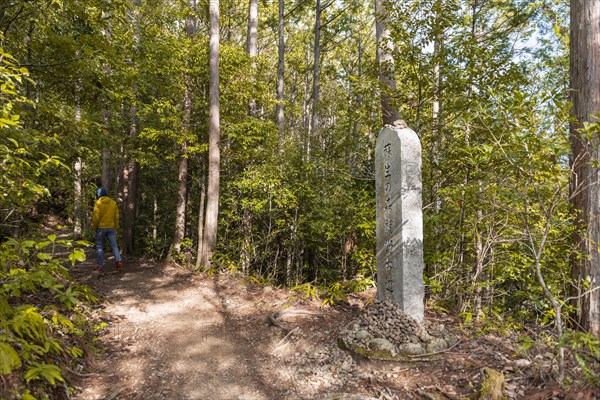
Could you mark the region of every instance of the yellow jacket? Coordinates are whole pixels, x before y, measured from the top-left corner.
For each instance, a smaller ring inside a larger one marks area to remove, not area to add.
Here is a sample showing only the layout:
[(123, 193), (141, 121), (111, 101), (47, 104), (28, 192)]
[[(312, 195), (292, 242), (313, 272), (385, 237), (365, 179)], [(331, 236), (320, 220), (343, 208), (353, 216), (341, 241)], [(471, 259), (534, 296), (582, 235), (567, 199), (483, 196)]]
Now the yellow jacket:
[(119, 212), (116, 201), (113, 200), (107, 196), (103, 196), (97, 200), (94, 206), (93, 215), (93, 225), (94, 229), (103, 228), (113, 228), (117, 229), (119, 225)]

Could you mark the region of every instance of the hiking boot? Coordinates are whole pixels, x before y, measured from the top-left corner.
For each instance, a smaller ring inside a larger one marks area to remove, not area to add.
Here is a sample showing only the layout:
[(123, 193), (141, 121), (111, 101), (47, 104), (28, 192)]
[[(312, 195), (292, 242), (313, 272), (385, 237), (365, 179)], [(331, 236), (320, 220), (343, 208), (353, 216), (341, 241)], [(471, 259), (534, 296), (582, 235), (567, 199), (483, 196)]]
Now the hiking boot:
[(116, 264), (116, 270), (120, 272), (122, 269), (122, 261), (118, 261)]
[(102, 266), (96, 266), (94, 270), (94, 271), (101, 272), (102, 272), (103, 268)]

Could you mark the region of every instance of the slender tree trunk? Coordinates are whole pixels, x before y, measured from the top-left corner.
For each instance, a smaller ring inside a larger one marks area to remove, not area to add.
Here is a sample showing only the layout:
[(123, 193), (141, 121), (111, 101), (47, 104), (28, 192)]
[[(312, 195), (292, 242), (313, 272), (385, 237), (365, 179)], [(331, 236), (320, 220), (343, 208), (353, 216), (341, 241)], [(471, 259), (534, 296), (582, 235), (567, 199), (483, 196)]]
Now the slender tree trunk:
[[(576, 255), (573, 258), (572, 276), (578, 288), (582, 288), (585, 280), (589, 277), (592, 289), (600, 284), (600, 256), (598, 249), (600, 242), (600, 167), (599, 140), (597, 132), (590, 136), (582, 135), (580, 130), (585, 122), (593, 122), (591, 115), (597, 115), (600, 111), (600, 2), (593, 0), (571, 0), (571, 34), (570, 47), (571, 57), (570, 66), (571, 90), (573, 106), (572, 113), (574, 119), (571, 125), (572, 167), (571, 191), (572, 207), (576, 220), (576, 230), (574, 240), (575, 247), (582, 256)], [(600, 337), (600, 290), (595, 290), (580, 299), (581, 304), (578, 308), (578, 317), (580, 325), (590, 333)]]
[(220, 137), (220, 117), (219, 94), (219, 0), (210, 0), (209, 4), (210, 22), (209, 91), (209, 148), (208, 173), (207, 204), (204, 233), (205, 243), (203, 247), (202, 264), (204, 268), (208, 267), (213, 252), (216, 244), (218, 221), (219, 199), (220, 171), (220, 151), (219, 147)]
[[(83, 226), (83, 211), (82, 200), (83, 196), (82, 189), (83, 186), (82, 181), (83, 159), (78, 155), (74, 164), (74, 208), (73, 231), (76, 236), (80, 236), (82, 234)], [(79, 125), (81, 118), (81, 112), (79, 94), (77, 94), (77, 97), (75, 109), (75, 124)], [(76, 91), (79, 92), (80, 85), (78, 82)]]
[[(135, 225), (137, 210), (137, 200), (139, 177), (138, 178), (139, 163), (128, 153), (126, 148), (125, 161), (125, 165), (123, 171), (123, 207), (122, 224), (123, 244), (121, 249), (123, 254), (134, 254), (134, 239)], [(129, 109), (130, 125), (129, 136), (134, 139), (138, 134), (137, 107), (136, 103), (137, 99), (138, 83), (132, 84), (132, 91), (134, 95)], [(138, 14), (140, 0), (134, 0), (131, 18), (131, 24), (133, 28), (135, 42), (137, 51), (141, 39)], [(131, 60), (134, 64), (136, 60)]]
[[(304, 150), (303, 158), (307, 159), (310, 153), (310, 105), (311, 91), (310, 78), (309, 74), (304, 74), (304, 87), (302, 107), (302, 124), (301, 137), (302, 143)], [(307, 48), (306, 59), (306, 63), (309, 64), (311, 58), (310, 53), (310, 49)]]
[[(475, 242), (476, 258), (474, 278), (473, 280), (474, 290), (474, 303), (475, 321), (480, 322), (484, 315), (482, 304), (483, 296), (483, 289), (482, 284), (484, 280), (484, 270), (485, 266), (484, 261), (484, 250), (482, 237), (480, 229), (476, 229), (475, 236), (476, 234)], [(478, 209), (477, 216), (480, 222), (483, 218), (483, 212)]]
[(377, 43), (376, 60), (380, 69), (379, 75), (381, 103), (383, 124), (393, 124), (400, 116), (398, 111), (393, 102), (392, 96), (396, 90), (395, 70), (394, 66), (393, 51), (394, 48), (389, 29), (387, 28), (390, 0), (375, 0), (376, 26), (376, 37)]
[(318, 133), (318, 118), (319, 96), (319, 83), (320, 61), (320, 53), (321, 21), (320, 23), (322, 9), (321, 8), (321, 0), (316, 0), (315, 19), (315, 33), (313, 57), (313, 76), (312, 101), (311, 127), (311, 132), (309, 140), (308, 155), (310, 155), (310, 149), (317, 139)]
[[(347, 143), (346, 148), (346, 166), (349, 167), (353, 164), (353, 160), (352, 153), (356, 148), (356, 144), (360, 123), (360, 118), (354, 118), (352, 131), (348, 133)], [(357, 61), (357, 75), (359, 82), (362, 77), (362, 68), (363, 48), (362, 39), (359, 32), (358, 42)], [(355, 99), (354, 104), (355, 109), (359, 109), (362, 105), (362, 96), (358, 90), (357, 93), (353, 95)]]
[[(185, 221), (187, 193), (188, 158), (187, 155), (187, 143), (184, 141), (181, 146), (179, 158), (177, 204), (175, 220), (175, 228), (169, 253), (168, 260), (171, 260), (173, 256), (179, 252), (181, 248), (181, 241), (183, 240), (185, 233)], [(186, 113), (190, 112), (186, 105)]]
[(79, 155), (75, 160), (74, 167), (74, 210), (73, 227), (73, 231), (76, 236), (80, 236), (82, 234), (83, 226), (83, 213), (82, 200), (83, 196), (82, 187), (82, 180), (83, 160)]
[(248, 209), (244, 209), (243, 212), (241, 231), (243, 239), (242, 242), (241, 254), (240, 255), (242, 271), (244, 273), (248, 273), (250, 266), (251, 257), (252, 249), (252, 213)]
[[(122, 224), (123, 238), (122, 253), (127, 254), (134, 254), (134, 241), (135, 223), (138, 205), (137, 200), (139, 178), (138, 176), (139, 164), (132, 156), (126, 155), (127, 158), (125, 167), (123, 171), (123, 185), (124, 183), (123, 200), (124, 205), (123, 209)], [(134, 102), (130, 107), (130, 137), (134, 137), (138, 135), (137, 118), (137, 107)]]
[(110, 192), (110, 151), (106, 146), (103, 150), (102, 157), (102, 185), (106, 190)]
[[(104, 147), (102, 155), (102, 185), (110, 194), (111, 184), (111, 173), (110, 162), (111, 152), (109, 147)], [(110, 129), (110, 100), (105, 94), (102, 97), (103, 119), (106, 130)], [(102, 70), (105, 75), (110, 76), (111, 72), (110, 66), (105, 62), (102, 66)], [(107, 39), (111, 40), (111, 33), (110, 29), (106, 28), (102, 30), (103, 34)], [(102, 17), (107, 18), (111, 15), (109, 13), (102, 12)]]
[[(257, 34), (258, 30), (258, 0), (249, 0), (248, 16), (247, 39), (246, 48), (248, 56), (252, 60), (257, 56), (258, 50)], [(249, 115), (252, 117), (256, 116), (256, 99), (252, 97), (249, 101)], [(255, 71), (255, 63), (252, 61), (252, 71)]]
[(152, 238), (153, 242), (156, 242), (158, 234), (158, 197), (155, 191), (153, 191), (153, 219), (152, 234)]
[(200, 200), (198, 222), (198, 243), (197, 254), (196, 267), (197, 269), (201, 268), (202, 264), (202, 258), (204, 251), (204, 241), (205, 243), (204, 234), (204, 220), (206, 189), (204, 181), (204, 176), (201, 177), (200, 192)]
[[(256, 67), (254, 60), (258, 53), (257, 49), (258, 11), (258, 0), (249, 0), (247, 37), (246, 50), (248, 55), (251, 60), (253, 74)], [(241, 229), (243, 238), (240, 252), (241, 266), (244, 273), (248, 272), (250, 264), (252, 221), (252, 214), (249, 209), (244, 209)], [(256, 99), (252, 97), (249, 101), (249, 108), (248, 113), (250, 117), (255, 117), (257, 112), (256, 109)]]
[(277, 83), (276, 108), (277, 124), (279, 132), (279, 139), (281, 145), (284, 139), (285, 120), (284, 119), (284, 70), (285, 66), (284, 61), (285, 44), (284, 15), (284, 0), (278, 0), (279, 4), (278, 17), (278, 64)]
[[(191, 87), (191, 79), (186, 71), (184, 74), (184, 90), (182, 104), (183, 112), (182, 127), (183, 141), (181, 145), (179, 153), (178, 174), (178, 184), (177, 203), (175, 219), (175, 227), (169, 252), (167, 257), (167, 261), (172, 260), (174, 255), (180, 252), (181, 248), (181, 242), (185, 236), (186, 220), (186, 210), (188, 194), (188, 187), (187, 183), (188, 173), (188, 144), (187, 139), (191, 134), (191, 114), (192, 106)], [(188, 37), (192, 37), (195, 33), (195, 18), (189, 17), (186, 21), (186, 33)], [(195, 0), (190, 0), (190, 8), (195, 11)]]
[[(434, 57), (435, 61), (434, 72), (434, 86), (432, 116), (434, 127), (433, 131), (434, 135), (432, 142), (432, 151), (431, 159), (437, 160), (440, 156), (443, 141), (442, 130), (443, 123), (442, 118), (442, 73), (441, 64), (443, 49), (443, 37), (440, 31), (436, 35), (434, 41)], [(430, 181), (434, 182), (432, 190), (432, 201), (434, 204), (434, 211), (436, 218), (440, 214), (442, 203), (439, 193), (442, 179), (438, 176), (439, 170), (433, 166), (429, 168), (430, 172)], [(441, 9), (443, 5), (443, 0), (436, 1), (436, 18), (439, 26), (439, 20), (441, 16)], [(435, 232), (436, 238), (442, 238), (442, 224), (435, 224), (434, 228)], [(440, 252), (441, 239), (435, 241), (436, 255)]]

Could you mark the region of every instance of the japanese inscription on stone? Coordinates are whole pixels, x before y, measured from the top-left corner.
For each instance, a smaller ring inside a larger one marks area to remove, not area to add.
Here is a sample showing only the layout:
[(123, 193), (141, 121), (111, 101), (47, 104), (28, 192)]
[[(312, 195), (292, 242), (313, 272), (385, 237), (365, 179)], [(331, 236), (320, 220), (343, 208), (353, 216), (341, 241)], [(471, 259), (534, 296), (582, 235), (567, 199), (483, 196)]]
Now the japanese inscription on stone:
[(405, 312), (419, 320), (423, 319), (424, 308), (423, 255), (422, 183), (421, 178), (421, 145), (415, 132), (408, 128), (398, 128), (387, 126), (380, 133), (377, 141), (376, 152), (377, 230), (377, 295), (380, 300), (388, 299), (400, 305)]

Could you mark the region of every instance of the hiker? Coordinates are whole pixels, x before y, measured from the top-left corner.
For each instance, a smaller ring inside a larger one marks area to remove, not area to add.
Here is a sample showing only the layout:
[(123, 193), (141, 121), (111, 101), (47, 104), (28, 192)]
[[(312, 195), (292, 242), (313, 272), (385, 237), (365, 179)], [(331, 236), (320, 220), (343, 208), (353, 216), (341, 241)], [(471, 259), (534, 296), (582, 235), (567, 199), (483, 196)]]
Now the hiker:
[(95, 230), (95, 235), (97, 259), (97, 265), (94, 271), (102, 271), (104, 264), (104, 243), (107, 238), (111, 248), (115, 259), (117, 272), (122, 270), (122, 262), (117, 242), (117, 236), (116, 232), (119, 222), (119, 213), (116, 201), (108, 197), (106, 189), (102, 187), (97, 190), (96, 195), (97, 200), (95, 203), (93, 213), (93, 226)]

